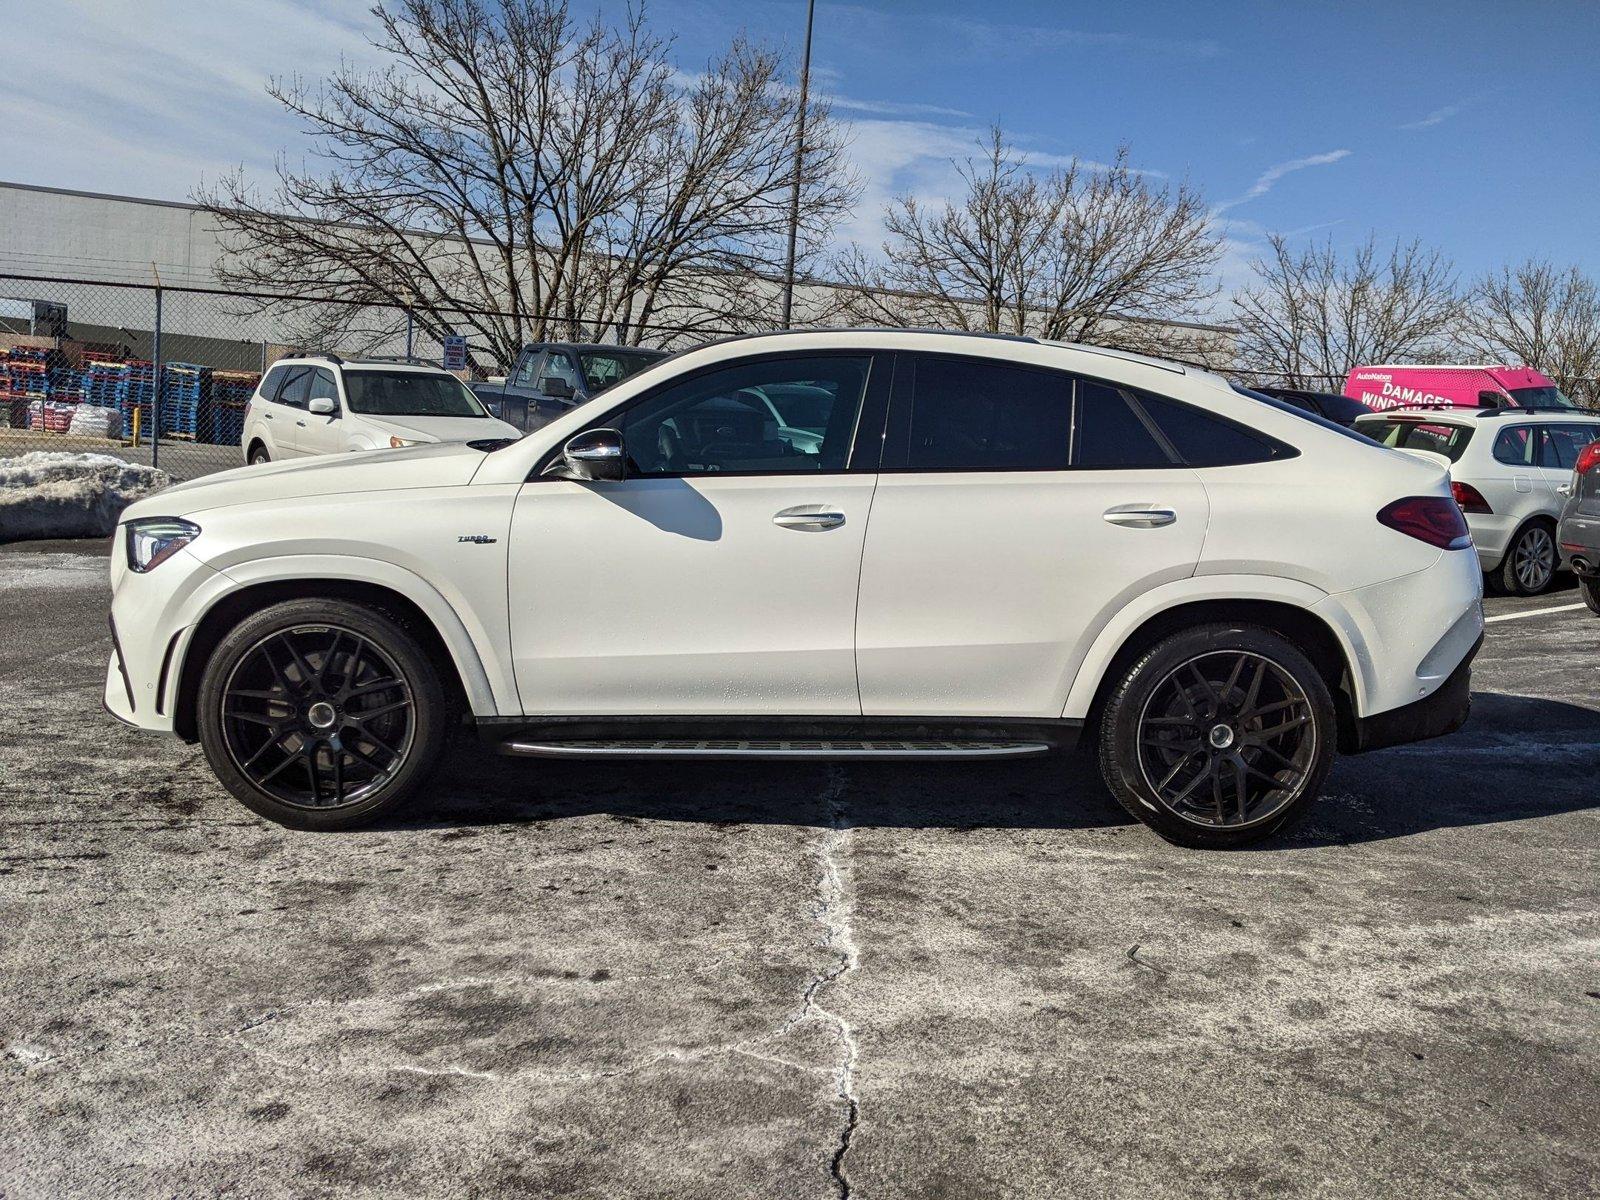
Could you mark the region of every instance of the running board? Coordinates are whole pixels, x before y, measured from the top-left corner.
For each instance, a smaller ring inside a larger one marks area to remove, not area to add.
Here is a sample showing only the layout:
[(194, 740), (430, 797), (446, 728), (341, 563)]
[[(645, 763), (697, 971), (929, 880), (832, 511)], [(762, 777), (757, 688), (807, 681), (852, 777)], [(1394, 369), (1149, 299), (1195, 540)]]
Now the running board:
[(664, 739), (658, 740), (588, 740), (510, 741), (500, 744), (502, 754), (548, 758), (602, 758), (625, 759), (666, 758), (689, 760), (773, 760), (818, 759), (834, 760), (977, 759), (989, 760), (1026, 757), (1050, 752), (1052, 745), (1039, 741), (978, 741), (878, 739), (866, 740), (821, 740)]

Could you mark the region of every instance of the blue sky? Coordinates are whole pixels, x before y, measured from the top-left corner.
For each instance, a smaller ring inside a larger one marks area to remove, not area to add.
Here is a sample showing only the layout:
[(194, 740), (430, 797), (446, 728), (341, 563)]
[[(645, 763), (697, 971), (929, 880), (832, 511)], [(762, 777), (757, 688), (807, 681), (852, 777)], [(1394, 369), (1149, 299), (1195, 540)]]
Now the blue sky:
[[(1600, 205), (1600, 5), (1584, 0), (1185, 3), (1162, 0), (1118, 5), (1012, 0), (977, 5), (946, 0), (818, 4), (813, 79), (853, 128), (853, 154), (868, 191), (845, 236), (876, 243), (883, 200), (905, 190), (933, 199), (953, 192), (950, 156), (966, 154), (987, 123), (996, 121), (1043, 166), (1072, 156), (1105, 161), (1126, 141), (1139, 167), (1203, 187), (1229, 240), (1225, 276), (1233, 284), (1268, 230), (1354, 243), (1367, 235), (1419, 237), (1448, 251), (1468, 275), (1531, 254), (1600, 271), (1594, 215)], [(284, 0), (23, 0), (7, 14), (8, 61), (55, 67), (0, 75), (0, 176), (12, 181), (179, 199), (232, 163), (264, 172), (277, 151), (305, 152), (298, 131), (261, 92), (270, 73), (324, 74), (343, 54), (364, 62), (365, 5)], [(677, 34), (680, 67), (691, 72), (737, 28), (799, 48), (804, 0), (653, 0), (653, 23)]]

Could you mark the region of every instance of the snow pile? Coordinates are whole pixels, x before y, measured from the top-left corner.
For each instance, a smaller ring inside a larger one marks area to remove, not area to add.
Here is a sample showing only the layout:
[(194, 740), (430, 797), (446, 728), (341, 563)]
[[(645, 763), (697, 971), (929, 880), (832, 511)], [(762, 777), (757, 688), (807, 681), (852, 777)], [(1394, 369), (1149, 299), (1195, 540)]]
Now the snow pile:
[(123, 507), (169, 485), (172, 480), (165, 472), (101, 454), (42, 451), (0, 460), (0, 542), (29, 539), (109, 536)]

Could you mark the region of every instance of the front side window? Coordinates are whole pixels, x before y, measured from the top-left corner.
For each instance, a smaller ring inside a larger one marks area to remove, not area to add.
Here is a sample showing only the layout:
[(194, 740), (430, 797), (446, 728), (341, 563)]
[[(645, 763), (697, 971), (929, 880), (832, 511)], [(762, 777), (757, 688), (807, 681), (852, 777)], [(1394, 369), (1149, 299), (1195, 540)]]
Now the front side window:
[(337, 407), (338, 399), (337, 385), (332, 372), (326, 369), (318, 368), (313, 372), (308, 395), (310, 399), (325, 398), (333, 400)]
[[(751, 362), (712, 371), (654, 393), (625, 411), (619, 420), (630, 460), (628, 473), (645, 476), (691, 476), (717, 473), (794, 474), (845, 470), (872, 359), (866, 356), (818, 356)], [(809, 426), (791, 426), (771, 397), (801, 389), (812, 402)]]
[(902, 363), (911, 365), (909, 445), (905, 465), (910, 470), (1008, 471), (1065, 469), (1069, 461), (1072, 425), (1072, 378), (1063, 374), (977, 361), (929, 356), (902, 356)]
[(473, 393), (454, 376), (417, 371), (347, 368), (344, 373), (348, 407), (354, 413), (384, 417), (486, 417), (487, 413)]

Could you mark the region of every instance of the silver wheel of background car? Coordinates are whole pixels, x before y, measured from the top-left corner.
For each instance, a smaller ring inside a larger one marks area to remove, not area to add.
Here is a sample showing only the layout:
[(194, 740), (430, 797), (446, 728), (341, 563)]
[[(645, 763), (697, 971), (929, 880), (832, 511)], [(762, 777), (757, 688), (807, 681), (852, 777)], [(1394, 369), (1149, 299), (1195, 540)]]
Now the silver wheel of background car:
[(1519, 588), (1529, 594), (1540, 592), (1548, 587), (1555, 571), (1556, 559), (1555, 540), (1544, 525), (1531, 525), (1521, 533), (1513, 551), (1513, 571)]
[(339, 625), (298, 625), (272, 633), (254, 644), (239, 660), (223, 686), (221, 724), (226, 749), (237, 770), (257, 788), (284, 805), (325, 811), (356, 804), (388, 782), (404, 765), (412, 747), (416, 725), (412, 689), (393, 659), (368, 638)]
[(1285, 667), (1259, 653), (1224, 649), (1191, 658), (1169, 672), (1152, 690), (1138, 718), (1139, 765), (1145, 784), (1167, 810), (1183, 821), (1213, 829), (1241, 829), (1267, 821), (1285, 810), (1304, 792), (1317, 758), (1317, 729), (1307, 691)]

